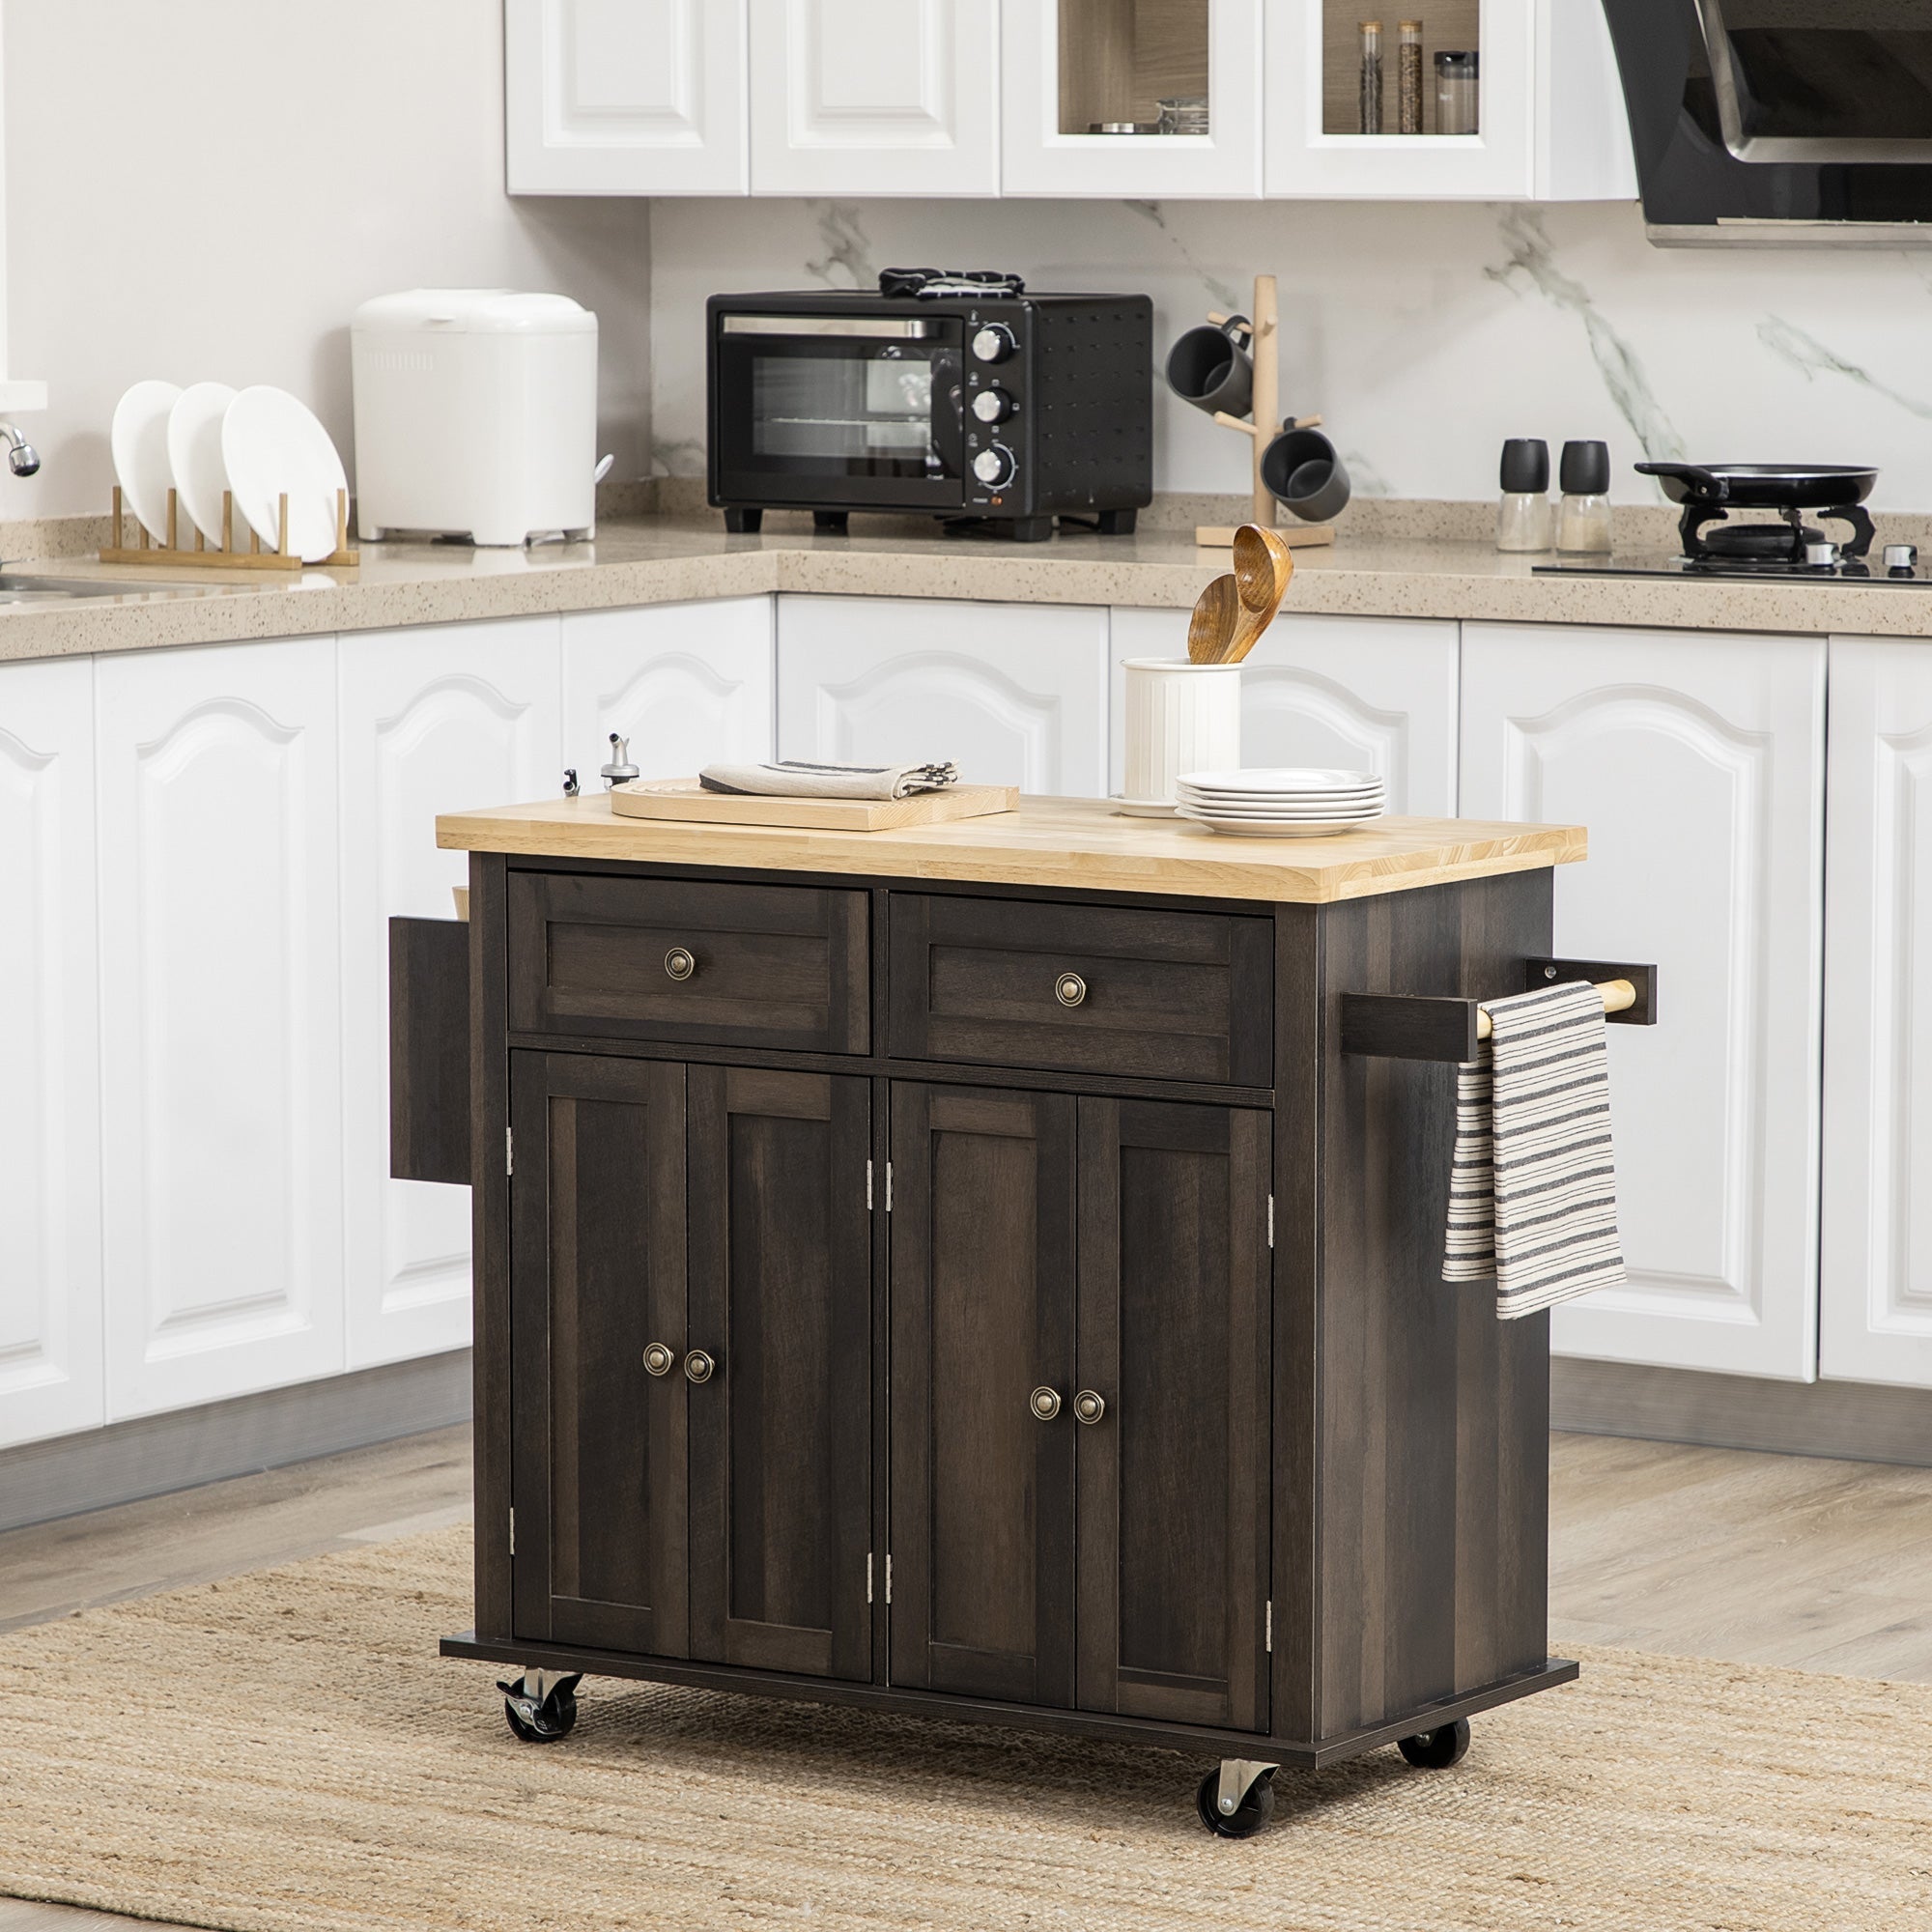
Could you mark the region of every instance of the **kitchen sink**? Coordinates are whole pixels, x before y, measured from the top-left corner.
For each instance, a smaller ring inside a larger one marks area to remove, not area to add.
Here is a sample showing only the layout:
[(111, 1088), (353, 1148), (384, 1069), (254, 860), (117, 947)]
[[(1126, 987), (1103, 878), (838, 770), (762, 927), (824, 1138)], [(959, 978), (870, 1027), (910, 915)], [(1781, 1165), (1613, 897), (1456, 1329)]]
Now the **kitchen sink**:
[(90, 578), (65, 578), (0, 570), (0, 607), (47, 604), (77, 600), (104, 598), (185, 588), (182, 583), (140, 580), (112, 581)]

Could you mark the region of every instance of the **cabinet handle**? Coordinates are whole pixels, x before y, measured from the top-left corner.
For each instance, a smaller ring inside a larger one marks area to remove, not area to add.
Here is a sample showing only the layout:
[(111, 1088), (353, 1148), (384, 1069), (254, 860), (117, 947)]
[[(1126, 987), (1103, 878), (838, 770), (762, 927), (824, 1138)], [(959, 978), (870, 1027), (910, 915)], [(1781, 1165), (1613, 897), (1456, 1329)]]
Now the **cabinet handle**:
[(1059, 976), (1055, 984), (1055, 995), (1060, 1004), (1066, 1008), (1076, 1008), (1084, 1002), (1088, 992), (1087, 982), (1078, 973), (1066, 972)]
[(687, 948), (675, 947), (668, 951), (665, 957), (665, 970), (670, 979), (677, 981), (687, 980), (694, 975), (696, 963), (694, 955)]
[(1075, 1398), (1073, 1404), (1074, 1415), (1079, 1422), (1090, 1425), (1097, 1424), (1105, 1414), (1106, 1405), (1103, 1398), (1096, 1392), (1083, 1389)]
[(1051, 1421), (1059, 1415), (1062, 1406), (1062, 1399), (1057, 1390), (1047, 1386), (1040, 1386), (1033, 1390), (1029, 1400), (1029, 1405), (1033, 1414), (1041, 1421)]
[(687, 1355), (684, 1366), (686, 1378), (694, 1384), (705, 1382), (713, 1376), (716, 1366), (714, 1358), (703, 1350), (694, 1350)]
[(644, 1349), (642, 1360), (647, 1373), (656, 1378), (661, 1378), (668, 1374), (675, 1363), (675, 1354), (671, 1349), (661, 1343), (653, 1343)]

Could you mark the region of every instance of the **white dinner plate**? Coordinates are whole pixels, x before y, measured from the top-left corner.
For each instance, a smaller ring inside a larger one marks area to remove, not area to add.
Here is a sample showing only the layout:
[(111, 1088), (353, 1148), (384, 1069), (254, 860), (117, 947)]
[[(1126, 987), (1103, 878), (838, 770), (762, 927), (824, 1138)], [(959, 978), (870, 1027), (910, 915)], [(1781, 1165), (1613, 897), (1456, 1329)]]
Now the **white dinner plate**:
[(1362, 810), (1383, 810), (1386, 801), (1378, 796), (1356, 799), (1281, 802), (1241, 802), (1183, 795), (1176, 802), (1205, 810), (1289, 816), (1323, 815), (1344, 815)]
[(1379, 790), (1357, 794), (1315, 795), (1302, 794), (1269, 797), (1206, 793), (1182, 788), (1178, 794), (1179, 800), (1216, 809), (1246, 810), (1324, 810), (1331, 807), (1352, 808), (1357, 806), (1383, 804), (1386, 795)]
[(1384, 782), (1375, 772), (1329, 769), (1272, 768), (1242, 769), (1192, 772), (1179, 775), (1177, 783), (1223, 792), (1305, 793), (1326, 794), (1369, 789)]
[(1181, 780), (1177, 781), (1177, 789), (1200, 796), (1245, 801), (1268, 799), (1350, 797), (1381, 794), (1387, 789), (1380, 781), (1358, 786), (1342, 786), (1306, 789), (1286, 789), (1269, 791), (1253, 788), (1226, 788)]
[(1364, 822), (1388, 815), (1379, 809), (1358, 811), (1334, 810), (1308, 812), (1246, 812), (1212, 810), (1190, 806), (1180, 806), (1178, 811), (1199, 819), (1241, 823), (1264, 822), (1289, 824), (1335, 822)]
[(1333, 836), (1356, 829), (1372, 821), (1358, 820), (1294, 822), (1265, 821), (1212, 819), (1183, 810), (1179, 815), (1214, 832), (1238, 836), (1287, 838)]
[(152, 537), (166, 538), (166, 494), (174, 482), (168, 451), (168, 424), (171, 412), (182, 392), (178, 384), (151, 379), (134, 384), (119, 399), (110, 424), (110, 451), (117, 479), (131, 512)]
[(286, 391), (267, 384), (244, 388), (229, 406), (222, 422), (221, 450), (235, 504), (267, 550), (275, 548), (279, 538), (279, 497), (288, 495), (288, 550), (309, 563), (321, 560), (336, 549), (338, 492), (347, 494), (346, 471), (327, 431), (306, 406)]
[(222, 420), (237, 392), (225, 384), (206, 382), (192, 384), (179, 393), (166, 421), (166, 447), (172, 474), (182, 506), (211, 547), (219, 548), (222, 540), (222, 497), (229, 486), (221, 450)]

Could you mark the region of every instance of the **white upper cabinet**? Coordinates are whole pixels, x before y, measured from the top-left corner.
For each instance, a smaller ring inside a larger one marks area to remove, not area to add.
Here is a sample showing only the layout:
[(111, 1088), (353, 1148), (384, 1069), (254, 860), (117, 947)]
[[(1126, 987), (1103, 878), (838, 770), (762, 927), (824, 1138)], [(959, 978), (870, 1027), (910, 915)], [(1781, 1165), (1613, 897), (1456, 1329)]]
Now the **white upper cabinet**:
[(553, 616), (343, 636), (339, 647), (342, 854), (344, 1220), (347, 1366), (358, 1368), (468, 1345), (470, 1329), (470, 1192), (464, 1186), (389, 1178), (388, 918), (397, 915), (454, 920), (451, 887), (468, 883), (467, 855), (436, 847), (436, 815), (487, 803), (555, 795), (560, 789), (558, 618)]
[[(1266, 0), (1266, 192), (1271, 196), (1405, 199), (1634, 199), (1637, 192), (1627, 121), (1614, 57), (1599, 0), (1435, 0), (1421, 13), (1420, 129), (1404, 132), (1401, 9), (1381, 18), (1380, 86), (1365, 88), (1359, 0)], [(1454, 100), (1438, 100), (1437, 53), (1475, 53), (1479, 71), (1474, 133), (1449, 129)], [(1366, 107), (1379, 98), (1379, 132), (1364, 132)]]
[(999, 191), (999, 11), (991, 0), (750, 0), (751, 182), (753, 193), (782, 195), (996, 195)]
[(334, 639), (131, 653), (97, 661), (103, 1093), (103, 1220), (109, 1421), (339, 1372), (343, 1365), (338, 848)]
[(1821, 639), (1534, 626), (1464, 625), (1461, 809), (1465, 817), (1575, 823), (1588, 828), (1588, 861), (1556, 870), (1554, 947), (1564, 956), (1655, 962), (1659, 972), (1659, 1025), (1608, 1033), (1620, 1218), (1630, 1283), (1554, 1311), (1551, 1340), (1561, 1352), (1661, 1365), (1804, 1379), (1815, 1374), (1824, 813), (1825, 648)]
[[(1254, 197), (1262, 191), (1262, 0), (1001, 0), (1003, 189), (1006, 194), (1165, 198)], [(1173, 131), (1159, 133), (1165, 100)], [(1098, 132), (1102, 127), (1145, 131)]]
[(657, 195), (746, 192), (749, 185), (746, 83), (746, 0), (504, 0), (508, 186), (512, 193)]
[(1932, 1386), (1932, 1024), (1919, 1021), (1920, 1008), (1932, 1017), (1932, 647), (1905, 640), (1832, 640), (1827, 881), (1821, 1371), (1826, 1377)]
[(83, 1428), (103, 1420), (99, 1189), (92, 662), (74, 659), (0, 666), (0, 1446)]
[(869, 762), (952, 759), (966, 781), (1016, 784), (1033, 794), (1101, 797), (1108, 784), (1108, 611), (1100, 609), (788, 595), (779, 599), (779, 756)]

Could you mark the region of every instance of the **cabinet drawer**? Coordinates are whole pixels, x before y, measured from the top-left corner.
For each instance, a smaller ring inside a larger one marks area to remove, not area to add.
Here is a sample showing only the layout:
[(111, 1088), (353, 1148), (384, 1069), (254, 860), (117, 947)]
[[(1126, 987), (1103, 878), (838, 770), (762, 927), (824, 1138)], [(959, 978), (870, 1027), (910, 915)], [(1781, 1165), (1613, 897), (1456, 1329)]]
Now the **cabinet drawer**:
[(868, 1051), (867, 895), (864, 892), (702, 882), (621, 879), (555, 873), (512, 873), (509, 892), (511, 1024), (519, 1030), (860, 1053)]
[(891, 903), (891, 1049), (895, 1056), (1264, 1087), (1272, 1081), (1271, 925), (1265, 919), (895, 894)]

